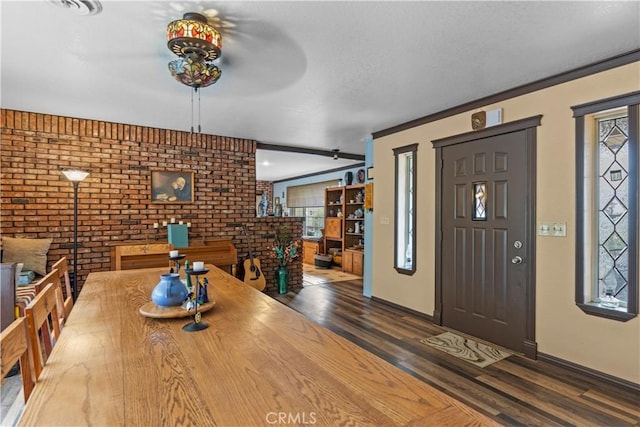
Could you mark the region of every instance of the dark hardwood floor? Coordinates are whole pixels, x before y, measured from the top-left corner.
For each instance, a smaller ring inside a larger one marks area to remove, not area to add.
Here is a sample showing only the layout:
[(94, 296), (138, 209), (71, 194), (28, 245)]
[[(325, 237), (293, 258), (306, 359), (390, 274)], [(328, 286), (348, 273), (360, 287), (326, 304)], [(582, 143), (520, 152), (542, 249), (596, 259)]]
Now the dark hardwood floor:
[(502, 424), (510, 426), (640, 426), (640, 393), (620, 388), (547, 362), (530, 360), (516, 354), (483, 368), (479, 367), (421, 343), (420, 340), (448, 331), (427, 320), (380, 302), (362, 297), (362, 280), (347, 281), (310, 285), (284, 295), (271, 295), (276, 299), (309, 318), (434, 387), (478, 410)]

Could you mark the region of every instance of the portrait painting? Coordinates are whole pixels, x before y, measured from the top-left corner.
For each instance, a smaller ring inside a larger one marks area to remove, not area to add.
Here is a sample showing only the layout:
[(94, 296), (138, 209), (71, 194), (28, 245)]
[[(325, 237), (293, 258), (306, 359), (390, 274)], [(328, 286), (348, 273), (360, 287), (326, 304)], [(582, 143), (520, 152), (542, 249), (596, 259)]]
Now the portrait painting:
[(190, 203), (194, 202), (194, 172), (169, 171), (151, 171), (151, 201), (154, 203)]

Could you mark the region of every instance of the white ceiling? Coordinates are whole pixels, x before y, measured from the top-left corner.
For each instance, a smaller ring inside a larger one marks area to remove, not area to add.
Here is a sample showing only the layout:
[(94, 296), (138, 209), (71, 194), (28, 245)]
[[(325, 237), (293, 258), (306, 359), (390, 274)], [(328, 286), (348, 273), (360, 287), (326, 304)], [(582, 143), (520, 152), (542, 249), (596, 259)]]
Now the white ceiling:
[[(521, 2), (483, 1), (462, 2), (330, 1), (311, 2), (233, 1), (102, 1), (102, 13), (84, 17), (44, 0), (0, 1), (1, 26), (1, 106), (5, 108), (180, 130), (191, 129), (191, 89), (171, 79), (166, 63), (176, 58), (166, 47), (166, 25), (186, 12), (203, 12), (223, 34), (222, 76), (217, 84), (201, 90), (201, 132), (253, 139), (263, 143), (364, 155), (364, 139), (372, 133), (467, 102), (640, 48), (640, 1)], [(323, 157), (258, 151), (257, 179), (275, 180), (302, 174), (300, 170), (315, 171), (314, 167), (336, 168), (353, 162)], [(268, 157), (271, 167), (261, 164)], [(78, 4), (88, 0), (66, 0)]]

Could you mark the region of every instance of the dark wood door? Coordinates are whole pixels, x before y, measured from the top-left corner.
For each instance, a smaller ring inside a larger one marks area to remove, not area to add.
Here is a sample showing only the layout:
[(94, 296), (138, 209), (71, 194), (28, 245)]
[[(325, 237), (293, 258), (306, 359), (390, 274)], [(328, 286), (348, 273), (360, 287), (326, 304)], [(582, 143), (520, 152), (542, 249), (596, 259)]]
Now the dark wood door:
[(527, 225), (528, 217), (527, 148), (526, 131), (519, 131), (448, 146), (442, 148), (441, 222), (442, 226), (442, 324), (457, 330), (520, 352), (524, 351), (526, 335), (528, 258)]

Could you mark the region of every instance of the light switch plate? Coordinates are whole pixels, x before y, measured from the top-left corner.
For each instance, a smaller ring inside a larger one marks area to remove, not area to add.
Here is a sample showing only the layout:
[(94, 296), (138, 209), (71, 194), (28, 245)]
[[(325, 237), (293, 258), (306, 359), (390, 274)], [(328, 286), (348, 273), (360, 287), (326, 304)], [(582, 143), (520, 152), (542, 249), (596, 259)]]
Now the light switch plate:
[(566, 231), (567, 227), (566, 223), (556, 222), (538, 222), (538, 235), (542, 236), (559, 237), (566, 237)]
[(388, 216), (384, 216), (380, 218), (380, 224), (388, 225), (389, 223), (389, 218)]

